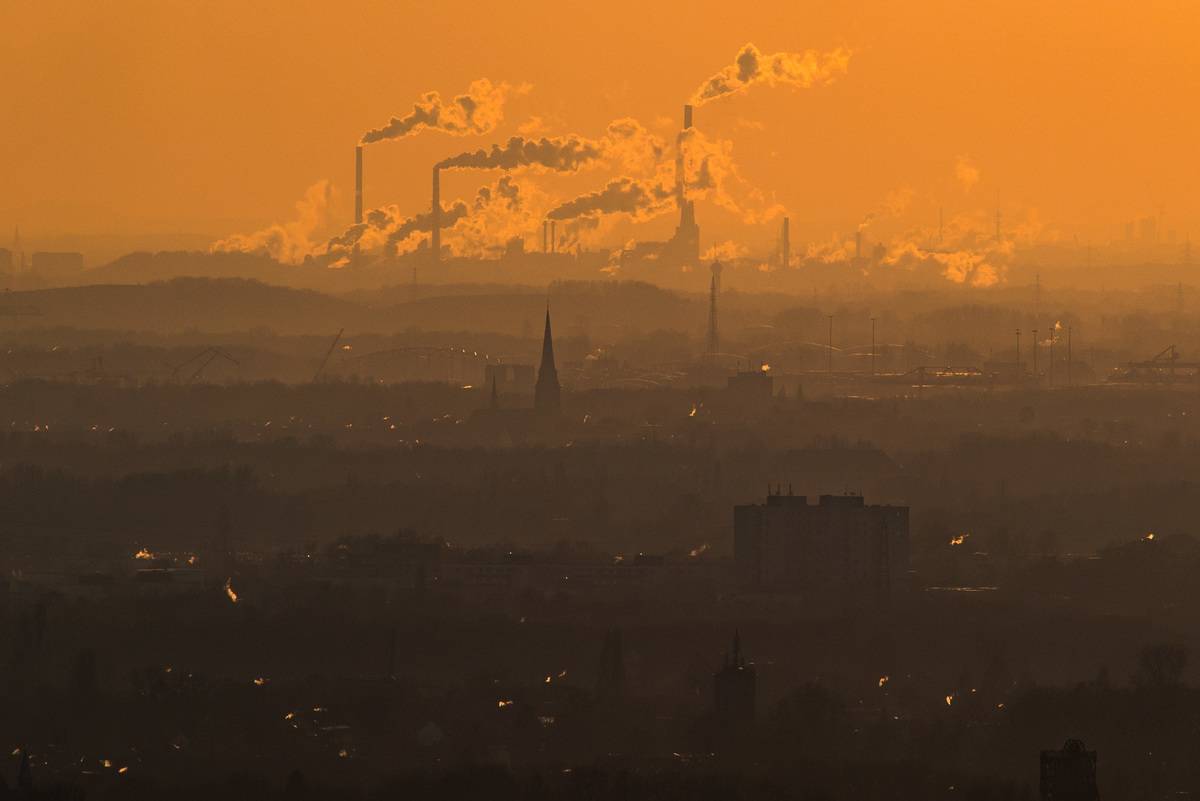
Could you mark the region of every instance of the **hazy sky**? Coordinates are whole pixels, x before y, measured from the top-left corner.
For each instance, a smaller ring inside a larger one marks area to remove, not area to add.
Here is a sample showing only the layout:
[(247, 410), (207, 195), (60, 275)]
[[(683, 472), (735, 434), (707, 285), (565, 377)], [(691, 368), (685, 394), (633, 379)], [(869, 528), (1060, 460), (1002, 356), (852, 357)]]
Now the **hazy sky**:
[[(791, 213), (796, 239), (816, 239), (853, 225), (897, 189), (912, 190), (907, 220), (993, 207), (998, 199), (1012, 219), (1036, 214), (1049, 231), (1106, 239), (1131, 217), (1159, 213), (1182, 236), (1200, 215), (1200, 112), (1200, 2), (1135, 2), (798, 2), (416, 3), (115, 0), (111, 2), (0, 1), (0, 77), (6, 108), (0, 145), (0, 225), (19, 223), (29, 239), (65, 232), (129, 236), (185, 232), (222, 235), (294, 216), (293, 205), (316, 180), (329, 178), (338, 192), (337, 219), (353, 215), (353, 146), (363, 132), (407, 111), (424, 91), (455, 95), (479, 77), (533, 88), (508, 100), (502, 124), (490, 136), (454, 138), (434, 131), (368, 149), (367, 206), (390, 201), (414, 212), (428, 205), (429, 164), (463, 149), (502, 140), (538, 116), (546, 133), (600, 136), (609, 120), (630, 115), (670, 140), (685, 99), (750, 41), (766, 52), (853, 49), (847, 73), (829, 86), (804, 90), (762, 87), (699, 108), (696, 123), (704, 133), (730, 141), (744, 180)], [(705, 240), (730, 237), (764, 245), (774, 238), (775, 225), (745, 226), (734, 214), (698, 204)], [(607, 175), (539, 178), (548, 193), (565, 197), (602, 185)], [(448, 178), (442, 197), (468, 196), (495, 175), (461, 172)], [(674, 224), (668, 216), (635, 231), (658, 236)]]

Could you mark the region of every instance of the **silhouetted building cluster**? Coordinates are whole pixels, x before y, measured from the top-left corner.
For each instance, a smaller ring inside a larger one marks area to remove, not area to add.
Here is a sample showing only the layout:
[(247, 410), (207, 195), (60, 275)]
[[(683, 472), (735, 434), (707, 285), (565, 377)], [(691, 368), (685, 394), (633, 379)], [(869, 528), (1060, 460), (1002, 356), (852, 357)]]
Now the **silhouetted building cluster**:
[(1068, 739), (1061, 750), (1046, 750), (1041, 752), (1040, 781), (1040, 794), (1042, 801), (1094, 801), (1099, 798), (1096, 777), (1097, 756), (1095, 751), (1088, 751), (1083, 742), (1077, 739)]
[(807, 497), (776, 492), (769, 495), (765, 504), (735, 506), (734, 554), (739, 580), (747, 590), (767, 592), (798, 593), (817, 605), (839, 606), (888, 605), (906, 590), (909, 561), (909, 519), (907, 506), (866, 505), (861, 495), (821, 495), (816, 504), (809, 504)]

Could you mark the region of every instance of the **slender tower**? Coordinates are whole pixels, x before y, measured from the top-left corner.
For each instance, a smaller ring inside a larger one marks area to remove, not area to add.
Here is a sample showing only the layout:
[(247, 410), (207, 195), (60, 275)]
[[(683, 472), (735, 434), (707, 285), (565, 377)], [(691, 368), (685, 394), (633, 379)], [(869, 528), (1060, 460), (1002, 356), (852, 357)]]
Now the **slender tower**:
[(710, 290), (710, 304), (706, 344), (706, 360), (713, 364), (720, 349), (718, 319), (718, 298), (720, 290), (720, 278), (723, 267), (719, 261), (714, 261), (711, 266), (712, 276)]
[(535, 396), (534, 403), (535, 411), (541, 415), (552, 416), (559, 414), (561, 406), (561, 391), (558, 379), (554, 356), (553, 343), (549, 306), (547, 306), (543, 342), (542, 356), (535, 386)]
[(693, 127), (693, 106), (685, 105), (683, 109), (683, 126), (677, 137), (677, 146), (675, 172), (675, 189), (677, 205), (680, 217), (671, 245), (675, 256), (683, 263), (697, 264), (700, 258), (699, 247), (699, 229), (696, 222), (694, 201), (687, 198), (685, 171), (684, 147), (688, 131)]
[(355, 167), (355, 224), (358, 225), (363, 222), (363, 146), (360, 144), (356, 146)]
[(780, 264), (783, 269), (788, 269), (790, 265), (790, 223), (789, 218), (785, 216), (782, 221), (781, 243)]

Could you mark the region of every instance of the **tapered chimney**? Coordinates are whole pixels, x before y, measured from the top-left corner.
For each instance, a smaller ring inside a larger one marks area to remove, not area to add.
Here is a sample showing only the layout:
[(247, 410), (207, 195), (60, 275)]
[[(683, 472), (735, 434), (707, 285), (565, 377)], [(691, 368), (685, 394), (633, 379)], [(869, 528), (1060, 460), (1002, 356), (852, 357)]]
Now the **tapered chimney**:
[(432, 174), (431, 232), (430, 246), (432, 262), (436, 263), (440, 261), (440, 250), (441, 246), (440, 239), (441, 217), (440, 192), (440, 167), (434, 166)]
[(683, 120), (683, 129), (686, 130), (692, 127), (693, 113), (693, 106), (689, 104), (683, 106), (684, 113)]
[(548, 253), (549, 249), (549, 220), (543, 220), (543, 254)]
[(551, 253), (557, 253), (556, 227), (556, 220), (550, 220), (550, 249)]
[(355, 224), (361, 224), (363, 220), (363, 146), (360, 144), (356, 146), (355, 169)]
[(785, 216), (782, 221), (781, 245), (780, 262), (781, 266), (786, 270), (790, 265), (790, 247), (789, 224), (789, 218)]

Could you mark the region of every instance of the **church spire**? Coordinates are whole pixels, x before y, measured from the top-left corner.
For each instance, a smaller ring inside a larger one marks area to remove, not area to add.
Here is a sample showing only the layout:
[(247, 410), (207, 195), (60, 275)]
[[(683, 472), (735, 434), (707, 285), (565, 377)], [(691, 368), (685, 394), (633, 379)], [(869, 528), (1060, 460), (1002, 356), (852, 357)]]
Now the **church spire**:
[(549, 307), (547, 303), (541, 363), (539, 369), (535, 389), (535, 408), (539, 413), (548, 414), (557, 414), (560, 408), (560, 389), (554, 357), (552, 331)]

